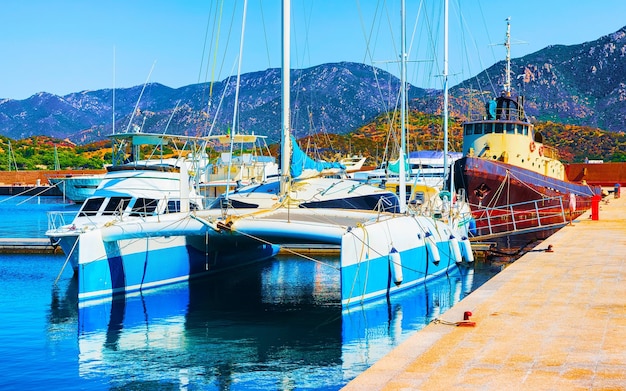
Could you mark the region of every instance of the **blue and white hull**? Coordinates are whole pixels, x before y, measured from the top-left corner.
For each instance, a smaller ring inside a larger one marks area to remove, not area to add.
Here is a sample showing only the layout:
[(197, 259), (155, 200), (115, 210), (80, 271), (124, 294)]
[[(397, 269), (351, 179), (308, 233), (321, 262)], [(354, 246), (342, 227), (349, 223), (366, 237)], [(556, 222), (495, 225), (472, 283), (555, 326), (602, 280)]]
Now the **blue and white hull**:
[(220, 245), (214, 245), (207, 235), (205, 226), (190, 219), (184, 219), (185, 227), (178, 230), (173, 229), (163, 232), (163, 223), (153, 224), (153, 233), (149, 223), (139, 224), (133, 230), (133, 224), (111, 226), (93, 230), (80, 234), (76, 252), (77, 267), (75, 271), (78, 279), (78, 301), (97, 299), (109, 299), (117, 295), (127, 295), (147, 289), (172, 284), (193, 278), (230, 270), (274, 256), (278, 252), (278, 247), (259, 243), (240, 236), (235, 236), (224, 233), (224, 238), (218, 241)]
[(451, 268), (455, 268), (464, 259), (469, 259), (471, 254), (466, 254), (468, 247), (462, 245), (461, 233), (454, 231), (443, 222), (420, 216), (404, 216), (356, 227), (345, 234), (342, 239), (341, 258), (341, 282), (342, 304), (344, 308), (389, 295), (446, 274)]

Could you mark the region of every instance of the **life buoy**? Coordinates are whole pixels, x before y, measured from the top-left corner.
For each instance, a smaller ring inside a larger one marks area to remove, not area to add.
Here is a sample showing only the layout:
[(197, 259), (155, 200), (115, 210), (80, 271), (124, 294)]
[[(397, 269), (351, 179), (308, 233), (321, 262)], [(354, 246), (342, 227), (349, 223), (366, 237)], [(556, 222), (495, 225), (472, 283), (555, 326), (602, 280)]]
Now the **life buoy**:
[(542, 146), (540, 146), (538, 150), (539, 155), (542, 156), (543, 156), (544, 152), (544, 147)]
[(534, 142), (531, 142), (529, 146), (530, 152), (534, 152), (536, 148), (536, 146)]

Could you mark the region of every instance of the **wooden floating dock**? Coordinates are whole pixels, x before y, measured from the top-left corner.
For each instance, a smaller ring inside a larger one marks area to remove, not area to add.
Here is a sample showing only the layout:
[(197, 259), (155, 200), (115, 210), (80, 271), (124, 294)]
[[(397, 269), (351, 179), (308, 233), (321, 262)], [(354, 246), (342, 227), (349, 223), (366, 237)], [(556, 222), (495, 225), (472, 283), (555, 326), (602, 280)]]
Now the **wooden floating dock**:
[[(601, 202), (599, 220), (591, 220), (588, 212), (543, 241), (545, 245), (553, 245), (553, 252), (528, 252), (426, 327), (415, 334), (348, 384), (343, 390), (500, 390), (513, 388), (538, 390), (609, 389), (626, 389), (626, 200), (611, 198), (607, 204)], [(463, 322), (465, 312), (472, 312), (468, 322)]]
[(54, 248), (48, 238), (0, 238), (0, 253), (47, 253), (51, 254), (56, 253), (62, 253), (61, 247)]

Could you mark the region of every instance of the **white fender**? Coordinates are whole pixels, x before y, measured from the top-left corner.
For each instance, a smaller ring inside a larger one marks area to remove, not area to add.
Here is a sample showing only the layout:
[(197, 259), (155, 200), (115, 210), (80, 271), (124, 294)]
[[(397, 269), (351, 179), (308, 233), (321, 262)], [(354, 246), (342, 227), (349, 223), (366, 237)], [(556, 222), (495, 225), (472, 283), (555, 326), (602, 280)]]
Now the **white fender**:
[(427, 232), (425, 238), (425, 243), (427, 247), (427, 251), (430, 251), (430, 253), (433, 259), (432, 260), (435, 265), (439, 264), (440, 260), (440, 255), (433, 235), (429, 232)]
[(403, 279), (403, 274), (400, 254), (393, 246), (388, 257), (390, 263), (392, 274), (393, 280), (395, 285), (398, 286), (402, 283)]
[(450, 249), (451, 247), (451, 252), (453, 256), (456, 263), (461, 263), (463, 260), (461, 253), (461, 252), (458, 241), (454, 235), (450, 235), (449, 241)]
[(467, 262), (469, 263), (474, 262), (474, 257), (470, 242), (468, 238), (466, 237), (462, 237), (461, 240), (462, 246), (463, 244), (464, 251), (463, 251)]

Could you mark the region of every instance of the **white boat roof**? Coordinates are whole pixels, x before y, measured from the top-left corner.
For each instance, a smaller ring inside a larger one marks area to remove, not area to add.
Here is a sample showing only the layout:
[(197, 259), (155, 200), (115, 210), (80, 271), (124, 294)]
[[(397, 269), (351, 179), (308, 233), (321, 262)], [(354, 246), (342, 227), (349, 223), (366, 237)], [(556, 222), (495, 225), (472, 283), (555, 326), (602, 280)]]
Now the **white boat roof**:
[(186, 141), (193, 140), (200, 141), (207, 140), (207, 137), (200, 137), (179, 135), (152, 133), (132, 132), (130, 133), (119, 133), (108, 136), (110, 139), (123, 140), (130, 140), (135, 145), (156, 145), (165, 144), (171, 140), (182, 140)]
[[(443, 160), (444, 152), (440, 150), (424, 150), (420, 151), (409, 152), (409, 159), (422, 159)], [(448, 152), (448, 156), (454, 160), (459, 159), (464, 155), (460, 152)]]
[(259, 138), (263, 139), (268, 137), (266, 136), (261, 136), (252, 134), (252, 135), (241, 134), (237, 134), (233, 136), (226, 134), (228, 135), (223, 135), (207, 136), (207, 139), (212, 140), (218, 140), (222, 144), (230, 144), (231, 142), (238, 143), (255, 143)]

